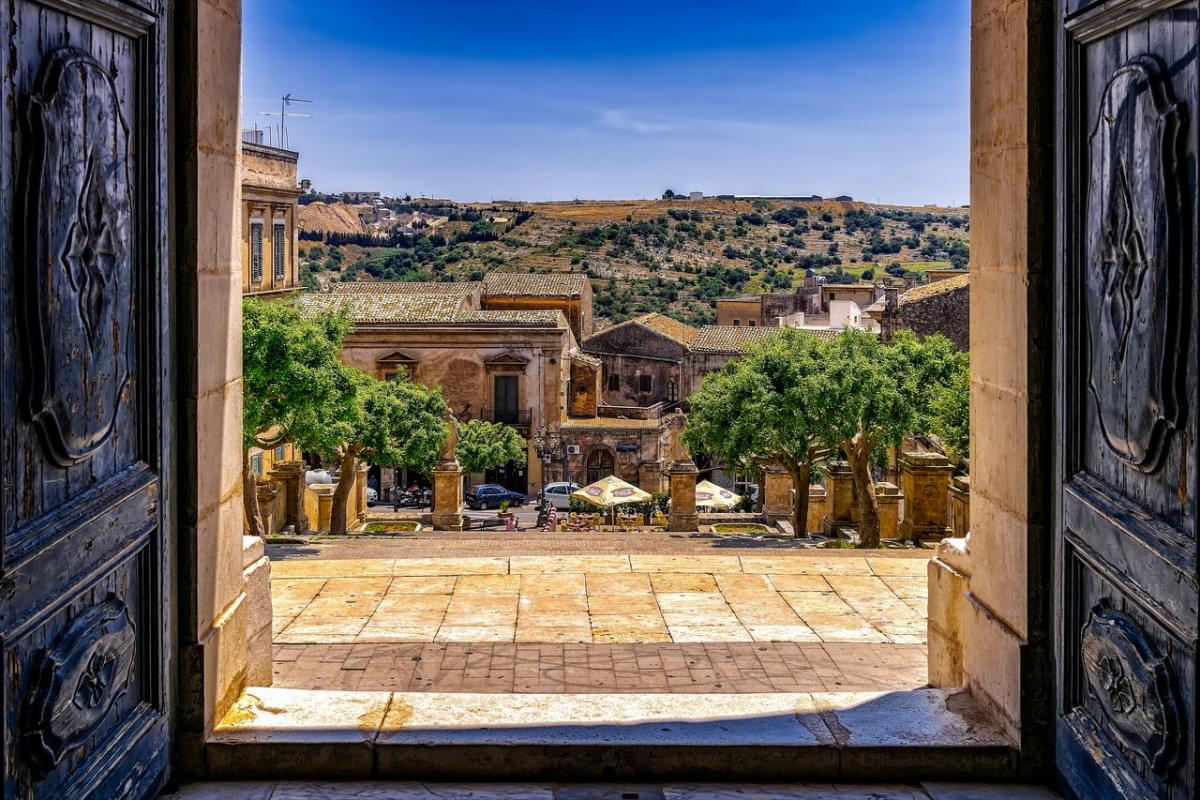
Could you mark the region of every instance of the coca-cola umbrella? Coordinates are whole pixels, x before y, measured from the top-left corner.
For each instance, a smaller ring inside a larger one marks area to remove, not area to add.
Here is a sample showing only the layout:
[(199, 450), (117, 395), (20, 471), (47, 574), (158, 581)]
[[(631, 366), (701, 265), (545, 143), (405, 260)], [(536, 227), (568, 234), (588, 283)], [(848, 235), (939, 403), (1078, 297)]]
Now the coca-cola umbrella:
[(742, 498), (736, 494), (707, 480), (703, 480), (696, 484), (696, 505), (727, 510), (736, 507)]
[(599, 508), (611, 511), (621, 505), (643, 503), (648, 502), (651, 498), (650, 494), (614, 476), (610, 475), (573, 492), (571, 497), (588, 503)]

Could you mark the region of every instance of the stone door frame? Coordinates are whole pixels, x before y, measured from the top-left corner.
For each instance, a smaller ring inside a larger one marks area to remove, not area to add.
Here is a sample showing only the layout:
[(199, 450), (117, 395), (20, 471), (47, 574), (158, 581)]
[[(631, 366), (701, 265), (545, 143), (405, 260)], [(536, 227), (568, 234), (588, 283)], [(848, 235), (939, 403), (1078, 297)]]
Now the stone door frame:
[[(1050, 617), (1053, 364), (1048, 327), (1053, 319), (1054, 4), (1043, 0), (974, 0), (972, 14), (972, 294), (972, 465), (973, 469), (972, 534), (963, 541), (946, 545), (931, 564), (931, 609), (945, 627), (930, 643), (931, 675), (938, 684), (967, 686), (1019, 745), (1024, 778), (1047, 778), (1053, 752)], [(249, 611), (243, 567), (240, 461), (241, 390), (239, 325), (241, 296), (239, 163), (241, 11), (240, 0), (204, 0), (174, 6), (171, 81), (172, 256), (176, 279), (175, 313), (179, 322), (179, 352), (197, 356), (179, 369), (172, 387), (180, 407), (178, 480), (179, 556), (175, 598), (180, 626), (177, 636), (176, 776), (203, 775), (205, 738), (247, 685)]]

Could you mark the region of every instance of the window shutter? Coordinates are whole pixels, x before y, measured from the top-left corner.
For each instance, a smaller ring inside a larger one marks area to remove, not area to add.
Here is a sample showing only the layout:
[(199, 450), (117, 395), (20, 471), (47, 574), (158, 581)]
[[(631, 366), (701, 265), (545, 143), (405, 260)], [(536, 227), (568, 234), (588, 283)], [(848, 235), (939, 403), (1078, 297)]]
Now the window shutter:
[(263, 278), (263, 226), (261, 221), (251, 221), (250, 237), (251, 283), (261, 283)]
[(285, 280), (286, 262), (286, 250), (285, 239), (286, 227), (282, 221), (276, 221), (273, 227), (273, 267), (274, 279), (276, 282)]

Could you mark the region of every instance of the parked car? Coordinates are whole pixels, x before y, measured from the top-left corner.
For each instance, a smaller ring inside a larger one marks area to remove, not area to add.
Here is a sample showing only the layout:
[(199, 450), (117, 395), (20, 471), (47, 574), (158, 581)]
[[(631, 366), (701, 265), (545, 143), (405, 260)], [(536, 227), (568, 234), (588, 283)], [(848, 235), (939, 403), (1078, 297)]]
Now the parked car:
[(511, 491), (497, 484), (481, 484), (471, 488), (467, 493), (465, 498), (467, 506), (472, 509), (498, 509), (502, 502), (506, 501), (512, 505), (523, 505), (526, 501), (526, 496), (522, 493)]
[(570, 507), (570, 495), (581, 488), (579, 484), (564, 482), (552, 482), (545, 485), (539, 495), (539, 501), (548, 501), (556, 510), (567, 511)]

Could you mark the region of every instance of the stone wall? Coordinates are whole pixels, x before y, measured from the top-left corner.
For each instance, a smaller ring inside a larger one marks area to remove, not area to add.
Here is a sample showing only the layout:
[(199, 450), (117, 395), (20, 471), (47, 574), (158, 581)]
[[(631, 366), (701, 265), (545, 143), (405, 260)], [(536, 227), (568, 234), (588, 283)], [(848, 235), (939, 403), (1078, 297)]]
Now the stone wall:
[(910, 329), (921, 338), (936, 333), (943, 334), (960, 349), (966, 351), (970, 349), (969, 300), (969, 286), (967, 278), (963, 276), (946, 279), (914, 290), (900, 300), (897, 324), (902, 328)]

